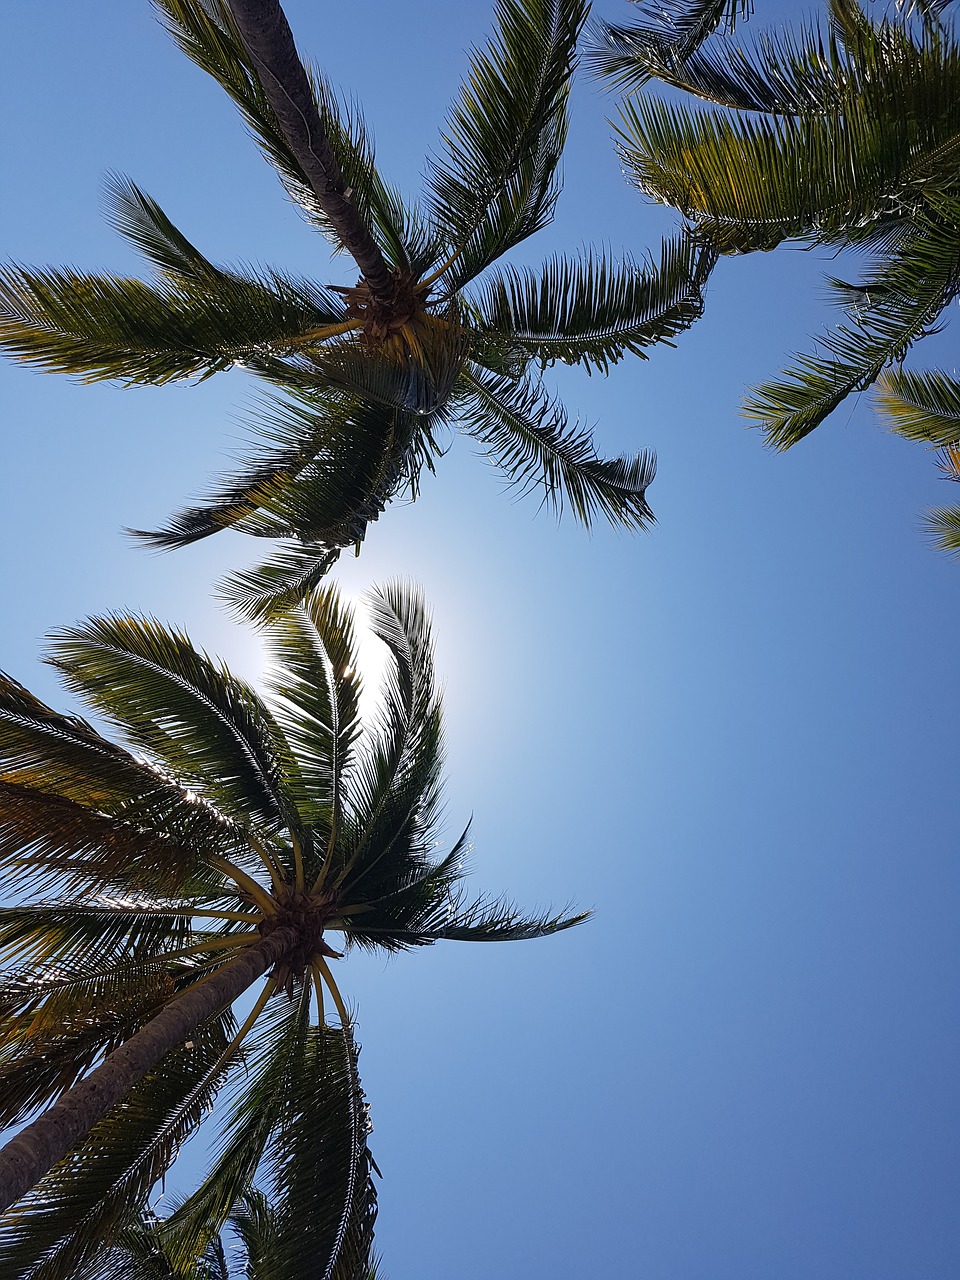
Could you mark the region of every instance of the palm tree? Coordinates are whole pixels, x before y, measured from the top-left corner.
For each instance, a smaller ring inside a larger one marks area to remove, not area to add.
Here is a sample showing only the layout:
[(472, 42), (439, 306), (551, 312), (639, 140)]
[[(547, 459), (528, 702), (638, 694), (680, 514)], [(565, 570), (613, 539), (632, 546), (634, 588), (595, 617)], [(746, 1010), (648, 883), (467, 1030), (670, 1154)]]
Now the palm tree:
[[(272, 665), (269, 702), (175, 632), (151, 620), (117, 616), (91, 620), (54, 636), (50, 659), (69, 689), (121, 730), (128, 746), (116, 745), (82, 720), (54, 712), (9, 677), (0, 682), (0, 870), (18, 901), (0, 911), (0, 951), (13, 960), (0, 985), (0, 1128), (47, 1108), (0, 1152), (0, 1208), (35, 1190), (0, 1220), (0, 1274), (38, 1280), (67, 1280), (95, 1248), (111, 1243), (224, 1088), (230, 1097), (218, 1155), (208, 1176), (175, 1215), (178, 1248), (199, 1257), (260, 1170), (274, 1199), (308, 1224), (287, 1233), (291, 1248), (349, 1269), (368, 1254), (374, 1207), (365, 1119), (350, 1018), (330, 964), (353, 946), (392, 953), (446, 939), (493, 941), (542, 937), (579, 923), (584, 915), (521, 914), (508, 902), (463, 896), (465, 832), (445, 857), (434, 854), (441, 785), (441, 706), (434, 684), (429, 623), (417, 592), (393, 585), (370, 595), (373, 631), (389, 649), (390, 663), (377, 720), (361, 723), (353, 615), (332, 588), (311, 593), (302, 609), (277, 618), (266, 631)], [(238, 1028), (230, 1006), (261, 977), (264, 982)]]
[(353, 258), (361, 277), (349, 288), (219, 266), (200, 253), (150, 197), (127, 180), (112, 180), (113, 223), (147, 258), (157, 274), (151, 282), (63, 269), (40, 271), (9, 265), (0, 276), (0, 342), (17, 360), (82, 377), (147, 384), (206, 377), (239, 364), (277, 388), (256, 420), (256, 449), (201, 502), (178, 512), (163, 529), (140, 534), (156, 547), (179, 547), (228, 527), (284, 542), (260, 567), (227, 580), (226, 594), (247, 617), (297, 600), (401, 491), (416, 497), (421, 471), (435, 467), (444, 430), (455, 425), (471, 436), (521, 490), (540, 487), (545, 503), (588, 524), (600, 514), (617, 526), (641, 530), (653, 519), (645, 495), (654, 472), (651, 454), (606, 461), (596, 455), (590, 432), (575, 423), (544, 387), (542, 374), (555, 360), (603, 372), (624, 356), (672, 339), (698, 317), (712, 257), (685, 236), (663, 244), (658, 260), (613, 262), (605, 253), (548, 260), (541, 269), (495, 265), (502, 256), (550, 222), (558, 193), (557, 169), (567, 130), (567, 101), (587, 0), (497, 0), (497, 30), (486, 49), (473, 52), (469, 73), (441, 135), (440, 154), (429, 162), (422, 204), (408, 204), (380, 176), (362, 119), (344, 109), (320, 72), (303, 70), (279, 5), (261, 0), (154, 0), (182, 51), (223, 86), (311, 225)]
[[(894, 431), (941, 446), (960, 443), (957, 418), (944, 413), (945, 399), (960, 389), (946, 374), (906, 375), (900, 367), (910, 347), (936, 328), (945, 309), (960, 291), (960, 44), (942, 20), (943, 1), (908, 5), (900, 16), (873, 23), (854, 0), (830, 0), (830, 33), (800, 26), (795, 33), (763, 36), (753, 48), (700, 49), (704, 24), (682, 49), (643, 27), (608, 31), (594, 53), (596, 67), (615, 82), (632, 89), (654, 76), (710, 105), (700, 109), (650, 96), (629, 102), (622, 111), (620, 151), (639, 190), (680, 210), (702, 240), (724, 255), (772, 249), (787, 241), (854, 250), (867, 262), (858, 282), (828, 278), (828, 285), (845, 318), (820, 336), (816, 353), (800, 355), (783, 376), (752, 391), (744, 408), (778, 450), (788, 448), (817, 427), (846, 397), (879, 381), (879, 401)], [(731, 27), (738, 5), (675, 4), (691, 18), (710, 8)]]

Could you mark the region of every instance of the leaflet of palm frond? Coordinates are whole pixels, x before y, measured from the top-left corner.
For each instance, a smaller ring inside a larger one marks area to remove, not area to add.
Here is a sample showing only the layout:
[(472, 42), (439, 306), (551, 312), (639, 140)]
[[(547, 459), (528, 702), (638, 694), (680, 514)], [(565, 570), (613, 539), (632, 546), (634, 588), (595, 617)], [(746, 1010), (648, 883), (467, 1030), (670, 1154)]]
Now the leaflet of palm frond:
[(589, 6), (582, 0), (498, 0), (496, 7), (496, 34), (485, 49), (472, 51), (469, 76), (451, 110), (441, 137), (442, 154), (430, 161), (427, 177), (428, 199), (433, 218), (457, 256), (443, 277), (451, 292), (465, 284), (502, 253), (550, 222), (559, 189), (554, 178), (567, 132), (567, 99), (576, 56), (576, 44)]
[(877, 381), (877, 402), (893, 430), (906, 438), (941, 446), (960, 444), (960, 380), (940, 370), (915, 371), (902, 369), (886, 371)]
[(538, 271), (508, 267), (490, 274), (475, 286), (470, 301), (472, 321), (484, 340), (489, 334), (519, 348), (545, 368), (558, 361), (605, 373), (629, 352), (645, 358), (645, 348), (656, 343), (667, 343), (702, 315), (704, 283), (716, 256), (686, 236), (663, 243), (659, 262), (614, 262), (604, 256), (589, 256), (580, 260), (552, 258)]
[(855, 243), (872, 239), (885, 224), (924, 214), (939, 195), (956, 196), (956, 162), (960, 155), (960, 46), (932, 50), (929, 40), (921, 49), (895, 60), (875, 58), (845, 87), (843, 109), (819, 117), (737, 118), (704, 110), (690, 111), (650, 97), (623, 107), (620, 151), (637, 185), (648, 195), (679, 207), (722, 253), (772, 248), (789, 237), (804, 237), (820, 243)]
[(296, 830), (300, 826), (283, 793), (281, 759), (286, 753), (281, 732), (263, 701), (251, 686), (193, 647), (185, 634), (164, 627), (153, 619), (119, 615), (92, 620), (83, 627), (61, 629), (52, 636), (50, 661), (58, 670), (65, 686), (122, 728), (131, 742), (173, 771), (174, 775), (221, 811), (248, 823), (253, 819), (266, 830)]
[(800, 356), (784, 372), (789, 380), (766, 383), (752, 391), (744, 403), (744, 414), (762, 426), (769, 442), (777, 449), (789, 448), (820, 424), (848, 395), (871, 385), (887, 365), (903, 359), (912, 344), (935, 330), (937, 318), (960, 289), (960, 241), (954, 232), (928, 220), (898, 257), (877, 265), (865, 284), (874, 301), (851, 314), (851, 324), (841, 324), (820, 335), (819, 343), (827, 355)]
[(747, 19), (753, 13), (753, 0), (658, 0), (655, 4), (639, 3), (640, 19), (627, 25), (594, 22), (586, 57), (596, 75), (609, 79), (613, 87), (632, 92), (642, 87), (653, 77), (671, 81), (695, 61), (697, 52), (704, 41), (722, 26), (732, 33), (739, 18)]
[(297, 1058), (306, 1050), (309, 1034), (309, 988), (300, 984), (292, 1000), (272, 1001), (266, 1006), (246, 1046), (241, 1069), (233, 1070), (224, 1089), (225, 1114), (221, 1121), (211, 1165), (198, 1188), (179, 1202), (160, 1230), (166, 1253), (176, 1267), (187, 1267), (218, 1234), (252, 1185), (267, 1144), (280, 1123)]
[(270, 1188), (269, 1197), (277, 1207), (277, 1228), (269, 1273), (276, 1280), (307, 1280), (304, 1259), (309, 1259), (309, 1274), (319, 1280), (355, 1280), (369, 1269), (376, 1209), (376, 1195), (367, 1143), (369, 1118), (357, 1068), (357, 1052), (350, 1027), (341, 1028), (310, 1027), (306, 1048), (294, 1065), (285, 1107), (265, 1153), (265, 1176)]
[[(165, 25), (185, 54), (219, 83), (240, 109), (241, 114), (293, 200), (336, 247), (340, 246), (335, 232), (283, 134), (237, 32), (227, 5), (220, 0), (154, 0)], [(307, 69), (321, 122), (362, 219), (368, 221), (383, 251), (391, 264), (417, 272), (436, 258), (437, 249), (429, 229), (380, 178), (376, 170), (372, 145), (357, 108), (345, 109), (318, 70)]]
[(70, 373), (87, 382), (116, 378), (128, 383), (160, 385), (183, 378), (208, 376), (242, 362), (298, 351), (305, 333), (343, 321), (343, 307), (322, 289), (273, 274), (259, 278), (221, 271), (200, 281), (165, 276), (151, 284), (138, 280), (52, 268), (42, 272), (11, 266), (0, 268), (0, 342), (15, 358), (44, 370)]
[(523, 494), (543, 488), (543, 504), (560, 516), (567, 507), (575, 519), (588, 528), (599, 514), (616, 526), (634, 529), (647, 528), (655, 519), (644, 495), (655, 475), (655, 457), (643, 450), (633, 458), (605, 460), (597, 456), (589, 430), (570, 424), (562, 404), (551, 400), (540, 384), (527, 379), (513, 380), (474, 370), (469, 377), (469, 399), (464, 401), (462, 428), (482, 443), (492, 460), (507, 476), (510, 484)]
[(23, 1201), (0, 1218), (0, 1273), (29, 1280), (73, 1280), (76, 1269), (98, 1250), (108, 1246), (127, 1223), (131, 1204), (142, 1200), (176, 1156), (180, 1146), (205, 1113), (224, 1075), (220, 1057), (228, 1041), (222, 1019), (215, 1019), (198, 1029), (190, 1047), (169, 1054), (162, 1069), (144, 1079), (128, 1098), (93, 1129), (85, 1143), (57, 1167)]

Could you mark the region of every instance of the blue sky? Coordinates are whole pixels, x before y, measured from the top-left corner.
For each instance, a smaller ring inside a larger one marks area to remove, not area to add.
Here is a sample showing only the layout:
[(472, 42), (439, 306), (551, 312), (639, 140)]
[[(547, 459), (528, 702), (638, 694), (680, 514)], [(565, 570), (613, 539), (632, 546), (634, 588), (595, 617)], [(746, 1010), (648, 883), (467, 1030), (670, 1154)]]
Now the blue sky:
[[(358, 1009), (363, 1075), (375, 1119), (374, 1151), (383, 1173), (378, 1241), (391, 1280), (624, 1274), (667, 1280), (953, 1280), (960, 1265), (958, 1118), (958, 806), (954, 770), (958, 565), (929, 547), (920, 513), (952, 497), (925, 451), (882, 431), (865, 396), (785, 456), (771, 454), (737, 415), (743, 389), (775, 371), (827, 318), (815, 255), (792, 250), (722, 263), (710, 284), (706, 318), (671, 349), (592, 378), (565, 369), (556, 382), (608, 455), (655, 447), (661, 468), (650, 495), (659, 523), (649, 536), (585, 533), (512, 496), (466, 441), (456, 440), (416, 505), (392, 508), (335, 574), (349, 593), (402, 574), (420, 581), (433, 608), (448, 711), (449, 837), (473, 814), (475, 886), (532, 904), (573, 902), (596, 909), (592, 923), (550, 941), (499, 947), (448, 946), (382, 963), (351, 956), (340, 984)], [(23, 262), (134, 272), (135, 260), (101, 218), (104, 173), (128, 173), (214, 260), (272, 263), (337, 283), (350, 277), (293, 211), (221, 92), (174, 49), (142, 0), (83, 6), (52, 0), (7, 13), (4, 95), (2, 254)], [(256, 677), (258, 647), (211, 599), (211, 582), (251, 552), (232, 534), (174, 556), (149, 555), (121, 536), (122, 526), (153, 526), (227, 463), (253, 390), (243, 373), (157, 390), (86, 387), (5, 364), (0, 370), (4, 430), (0, 493), (5, 601), (0, 665), (60, 707), (67, 703), (37, 657), (46, 631), (98, 610), (143, 610), (186, 627), (195, 640)], [(416, 0), (338, 5), (291, 0), (286, 9), (301, 46), (365, 106), (384, 172), (411, 193), (465, 65), (464, 49), (487, 34), (488, 7)], [(668, 212), (647, 208), (621, 176), (604, 119), (616, 105), (581, 75), (557, 221), (518, 261), (597, 242), (641, 254), (673, 226)], [(956, 327), (933, 340), (916, 362), (954, 364)], [(622, 21), (627, 5), (607, 0), (596, 11)], [(794, 8), (781, 2), (757, 6), (773, 19)]]

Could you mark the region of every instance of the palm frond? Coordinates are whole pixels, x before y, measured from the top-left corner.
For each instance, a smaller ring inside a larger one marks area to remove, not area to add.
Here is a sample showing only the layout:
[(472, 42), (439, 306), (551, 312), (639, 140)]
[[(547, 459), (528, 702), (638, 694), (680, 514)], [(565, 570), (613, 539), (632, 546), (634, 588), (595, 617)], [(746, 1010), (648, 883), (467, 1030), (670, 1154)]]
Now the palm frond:
[(266, 1154), (266, 1171), (277, 1218), (268, 1270), (271, 1280), (358, 1280), (370, 1271), (376, 1200), (371, 1159), (367, 1148), (368, 1114), (357, 1068), (357, 1050), (350, 1027), (310, 1027), (308, 1041), (291, 1077), (283, 1115)]
[(390, 650), (391, 660), (385, 672), (380, 712), (375, 728), (366, 732), (356, 752), (350, 779), (349, 811), (330, 869), (338, 872), (343, 894), (350, 900), (376, 898), (419, 873), (439, 804), (443, 745), (440, 700), (434, 679), (430, 622), (421, 594), (408, 584), (397, 583), (368, 592), (371, 630)]
[(167, 1255), (178, 1268), (186, 1266), (207, 1248), (249, 1191), (270, 1136), (281, 1122), (297, 1063), (307, 1046), (309, 1034), (309, 988), (301, 986), (292, 999), (268, 1003), (245, 1050), (242, 1072), (235, 1070), (228, 1081), (227, 1113), (212, 1165), (198, 1188), (182, 1201), (164, 1224), (162, 1234)]
[[(0, 1012), (12, 1007), (8, 1003), (18, 991), (25, 1004), (15, 1006), (24, 1013), (32, 1006), (28, 1003), (58, 989), (75, 993), (92, 983), (98, 999), (104, 997), (99, 985), (105, 976), (112, 981), (112, 975), (102, 973), (102, 964), (117, 961), (137, 962), (143, 958), (155, 959), (160, 949), (175, 950), (182, 946), (192, 929), (190, 918), (198, 908), (193, 901), (178, 903), (140, 895), (115, 896), (87, 894), (79, 902), (72, 899), (0, 907), (0, 958), (12, 952), (21, 965), (57, 962), (56, 975), (8, 985), (8, 978), (0, 979)], [(68, 976), (67, 970), (76, 964), (81, 968)]]
[(429, 945), (442, 940), (489, 942), (528, 940), (547, 936), (573, 927), (590, 919), (591, 912), (557, 913), (548, 910), (529, 915), (524, 913), (508, 900), (481, 898), (469, 903), (460, 893), (433, 905), (432, 910), (408, 929), (386, 927), (381, 934), (376, 925), (368, 924), (366, 918), (357, 921), (357, 931), (372, 942), (394, 948)]
[(107, 215), (109, 223), (163, 274), (195, 283), (202, 283), (219, 275), (221, 271), (197, 249), (179, 230), (155, 201), (132, 181), (119, 174), (108, 174), (106, 181)]
[(217, 594), (234, 612), (238, 618), (247, 621), (265, 622), (298, 605), (308, 593), (318, 587), (340, 555), (341, 548), (319, 543), (292, 541), (280, 546), (278, 550), (258, 565), (229, 574), (220, 582)]
[(193, 647), (187, 637), (150, 619), (117, 616), (89, 620), (85, 625), (61, 630), (52, 637), (50, 662), (60, 671), (64, 685), (117, 724), (141, 748), (161, 759), (176, 774), (227, 811), (248, 820), (253, 817), (271, 827), (289, 826), (295, 819), (281, 789), (276, 745), (282, 736), (265, 705), (251, 688)]
[(229, 1225), (241, 1241), (246, 1257), (246, 1265), (250, 1280), (257, 1280), (258, 1275), (267, 1280), (270, 1256), (275, 1252), (278, 1227), (278, 1215), (264, 1194), (255, 1188), (251, 1188), (238, 1202), (229, 1217)]
[(744, 413), (762, 426), (771, 445), (785, 450), (813, 430), (850, 394), (870, 386), (887, 365), (902, 359), (911, 345), (934, 329), (938, 316), (960, 288), (960, 242), (954, 234), (930, 221), (895, 258), (884, 260), (863, 289), (870, 302), (852, 314), (852, 324), (840, 324), (819, 338), (825, 355), (801, 356), (784, 371), (788, 380), (765, 383), (753, 391), (744, 403)]
[[(28, 787), (42, 795), (54, 795), (86, 809), (95, 827), (100, 818), (112, 817), (129, 824), (153, 825), (153, 844), (165, 839), (169, 863), (176, 863), (178, 847), (195, 860), (200, 849), (224, 848), (236, 842), (239, 830), (213, 807), (196, 805), (170, 778), (102, 736), (82, 719), (53, 711), (13, 679), (0, 673), (0, 781), (15, 789), (10, 801), (23, 802), (22, 789)], [(149, 847), (150, 832), (127, 830), (129, 855), (135, 847)], [(4, 810), (5, 821), (12, 821), (12, 810)]]
[(891, 60), (875, 50), (869, 64), (850, 74), (837, 109), (807, 117), (733, 117), (708, 111), (692, 111), (649, 97), (623, 107), (620, 152), (634, 182), (645, 194), (679, 208), (721, 253), (773, 248), (787, 238), (803, 237), (822, 243), (867, 241), (890, 223), (927, 215), (940, 195), (953, 189), (953, 175), (960, 152), (960, 46), (929, 48), (929, 43), (910, 54)]
[[(296, 760), (296, 774), (286, 783), (301, 813), (309, 820), (313, 843), (328, 838), (337, 826), (343, 806), (345, 776), (349, 768), (352, 744), (359, 731), (359, 704), (360, 686), (353, 612), (331, 588), (312, 591), (299, 610), (277, 617), (266, 634), (276, 673), (270, 679), (271, 691), (279, 702), (275, 712)], [(319, 864), (307, 869), (311, 881), (319, 871)]]
[(72, 374), (87, 382), (114, 378), (132, 385), (158, 385), (193, 377), (203, 378), (241, 364), (268, 369), (277, 358), (298, 355), (306, 333), (343, 322), (343, 308), (336, 297), (319, 288), (272, 273), (260, 277), (215, 269), (201, 278), (167, 276), (152, 285), (136, 279), (76, 272), (66, 268), (38, 270), (10, 265), (0, 269), (0, 344), (17, 359), (46, 371)]
[(135, 532), (155, 547), (181, 547), (229, 527), (260, 537), (291, 537), (324, 550), (310, 558), (361, 542), (368, 524), (376, 520), (390, 501), (402, 491), (416, 495), (421, 467), (432, 468), (436, 446), (431, 430), (433, 419), (340, 393), (311, 394), (272, 403), (261, 429), (276, 442), (271, 451), (251, 456), (244, 470), (228, 478), (201, 504), (181, 510), (160, 530)]
[(595, 74), (610, 81), (614, 88), (632, 92), (642, 87), (653, 77), (673, 82), (671, 75), (676, 76), (691, 63), (703, 42), (723, 25), (732, 33), (739, 18), (746, 19), (753, 13), (753, 0), (656, 0), (656, 3), (638, 3), (641, 18), (627, 25), (598, 22), (594, 25), (587, 53), (588, 60)]
[(901, 368), (884, 372), (877, 381), (877, 402), (893, 430), (908, 439), (923, 441), (940, 446), (957, 444), (960, 440), (960, 380), (940, 370), (912, 371)]
[(600, 26), (588, 55), (598, 76), (609, 79), (611, 86), (633, 91), (654, 78), (714, 105), (734, 110), (798, 116), (817, 115), (840, 108), (854, 72), (844, 46), (836, 33), (824, 36), (818, 27), (800, 22), (791, 30), (761, 33), (748, 46), (724, 41), (721, 48), (697, 49), (680, 58), (671, 47), (636, 39), (633, 28)]
[[(216, 854), (229, 854), (237, 847), (239, 832), (218, 823), (215, 815), (182, 797), (180, 806), (156, 805), (151, 795), (131, 805), (125, 818), (110, 817), (85, 804), (48, 793), (23, 775), (24, 783), (0, 782), (0, 877), (21, 893), (27, 883), (43, 889), (54, 885), (76, 891), (127, 889), (175, 894), (204, 885), (210, 890), (220, 881), (210, 866)], [(199, 809), (196, 820), (189, 809)], [(159, 818), (161, 829), (152, 824)]]
[(646, 491), (655, 476), (654, 456), (644, 451), (630, 459), (603, 460), (596, 454), (589, 431), (570, 425), (563, 406), (550, 400), (542, 388), (527, 379), (513, 379), (477, 370), (470, 380), (471, 397), (463, 413), (463, 430), (480, 441), (509, 479), (523, 494), (542, 487), (544, 504), (560, 515), (567, 506), (576, 520), (588, 528), (599, 514), (615, 526), (641, 530), (653, 523), (654, 516), (646, 500)]
[(926, 521), (929, 532), (934, 536), (934, 545), (941, 550), (960, 555), (960, 504), (945, 508), (936, 508), (927, 513)]
[(472, 320), (484, 339), (491, 335), (505, 346), (512, 344), (547, 368), (556, 361), (605, 373), (628, 353), (645, 357), (645, 347), (668, 342), (702, 315), (704, 284), (716, 257), (687, 236), (663, 243), (659, 262), (613, 262), (603, 255), (576, 260), (553, 258), (537, 272), (530, 269), (504, 268), (485, 276), (471, 299)]
[(362, 900), (363, 910), (355, 915), (349, 903), (343, 903), (343, 916), (330, 926), (342, 931), (348, 948), (358, 946), (363, 949), (396, 952), (420, 945), (417, 930), (423, 921), (440, 908), (447, 909), (458, 893), (459, 883), (466, 874), (465, 865), (469, 847), (469, 823), (449, 852), (437, 862), (433, 849), (424, 841), (412, 859), (405, 875), (397, 875), (395, 866), (392, 878), (384, 877), (381, 885)]
[(427, 177), (431, 212), (457, 258), (443, 276), (450, 291), (462, 286), (502, 253), (549, 223), (558, 192), (555, 176), (567, 130), (567, 102), (578, 38), (589, 6), (582, 0), (497, 0), (496, 33), (485, 50), (473, 50), (469, 74), (451, 111), (442, 136), (443, 154), (431, 162)]

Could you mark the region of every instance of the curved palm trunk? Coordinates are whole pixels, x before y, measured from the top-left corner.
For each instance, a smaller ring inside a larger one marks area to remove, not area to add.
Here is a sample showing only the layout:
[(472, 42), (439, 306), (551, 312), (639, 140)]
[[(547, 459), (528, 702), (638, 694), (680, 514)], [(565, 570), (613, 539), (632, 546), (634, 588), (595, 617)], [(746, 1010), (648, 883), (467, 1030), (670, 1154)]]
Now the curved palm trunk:
[(345, 180), (322, 125), (307, 77), (296, 50), (291, 31), (278, 0), (226, 0), (242, 40), (257, 69), (260, 82), (284, 136), (323, 208), (375, 297), (388, 303), (393, 299), (391, 271), (379, 247), (347, 196)]
[(88, 1134), (97, 1122), (132, 1090), (172, 1049), (185, 1041), (201, 1024), (228, 1006), (298, 941), (295, 930), (283, 926), (251, 946), (206, 981), (180, 995), (64, 1095), (42, 1115), (25, 1128), (0, 1151), (0, 1212), (7, 1210)]

